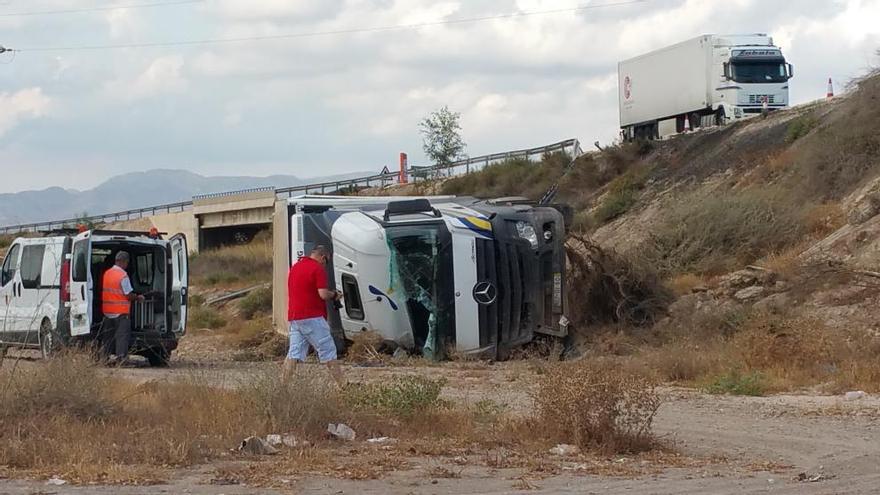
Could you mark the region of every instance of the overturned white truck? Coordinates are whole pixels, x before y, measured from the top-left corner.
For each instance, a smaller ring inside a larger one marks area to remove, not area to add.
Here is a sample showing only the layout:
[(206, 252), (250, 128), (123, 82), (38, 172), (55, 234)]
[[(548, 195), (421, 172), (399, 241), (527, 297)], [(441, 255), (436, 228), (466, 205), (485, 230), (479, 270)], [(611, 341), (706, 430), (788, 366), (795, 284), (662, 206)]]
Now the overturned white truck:
[(564, 338), (569, 330), (565, 312), (565, 227), (562, 213), (553, 207), (534, 206), (515, 198), (488, 201), (447, 196), (421, 197), (341, 197), (305, 195), (277, 204), (275, 218), (274, 316), (277, 330), (286, 334), (286, 277), (289, 266), (316, 245), (328, 245), (334, 255), (327, 267), (330, 284), (344, 293), (342, 304), (328, 307), (329, 320), (339, 347), (359, 332), (374, 331), (407, 350), (438, 360), (451, 351), (503, 359), (511, 348), (530, 342), (538, 333)]

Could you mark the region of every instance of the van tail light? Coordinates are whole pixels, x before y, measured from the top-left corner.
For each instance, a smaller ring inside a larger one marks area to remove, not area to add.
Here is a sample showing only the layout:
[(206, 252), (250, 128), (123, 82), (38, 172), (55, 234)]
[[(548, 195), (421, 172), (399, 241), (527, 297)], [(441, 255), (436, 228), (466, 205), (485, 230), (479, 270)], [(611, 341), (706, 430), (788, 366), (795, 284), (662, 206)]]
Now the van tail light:
[(60, 275), (60, 293), (62, 302), (66, 302), (70, 301), (70, 278), (71, 264), (70, 260), (65, 260), (61, 266)]

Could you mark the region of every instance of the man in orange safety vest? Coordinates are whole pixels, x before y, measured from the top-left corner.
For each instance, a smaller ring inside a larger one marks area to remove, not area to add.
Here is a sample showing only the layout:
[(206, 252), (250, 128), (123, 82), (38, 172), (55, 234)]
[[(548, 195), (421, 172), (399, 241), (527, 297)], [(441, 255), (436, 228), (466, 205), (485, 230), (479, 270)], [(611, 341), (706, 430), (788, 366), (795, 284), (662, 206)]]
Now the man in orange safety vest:
[(130, 307), (132, 301), (143, 301), (145, 296), (135, 294), (127, 271), (131, 255), (124, 251), (119, 251), (115, 257), (115, 265), (105, 272), (102, 279), (102, 312), (104, 316), (101, 333), (104, 352), (107, 357), (114, 352), (114, 341), (116, 360), (117, 364), (124, 364), (128, 356), (131, 332)]

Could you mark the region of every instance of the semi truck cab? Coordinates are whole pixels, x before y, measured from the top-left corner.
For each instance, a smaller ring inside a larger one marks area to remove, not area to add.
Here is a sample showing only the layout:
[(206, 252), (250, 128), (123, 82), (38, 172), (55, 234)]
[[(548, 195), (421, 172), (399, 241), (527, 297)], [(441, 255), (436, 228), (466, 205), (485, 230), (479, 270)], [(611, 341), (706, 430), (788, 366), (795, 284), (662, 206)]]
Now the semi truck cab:
[[(328, 307), (329, 322), (341, 341), (364, 331), (373, 331), (400, 346), (429, 358), (440, 359), (452, 352), (502, 357), (512, 348), (532, 341), (537, 333), (563, 337), (567, 335), (564, 301), (565, 284), (564, 223), (561, 213), (554, 208), (444, 196), (413, 198), (366, 198), (306, 196), (291, 199), (288, 206), (289, 244), (283, 260), (285, 270), (276, 270), (277, 277), (319, 243), (330, 247), (333, 253), (327, 277), (344, 295), (341, 307)], [(286, 305), (276, 291), (276, 304)]]
[(741, 118), (748, 114), (762, 113), (765, 102), (769, 111), (789, 107), (789, 79), (793, 78), (794, 67), (786, 61), (780, 48), (773, 46), (773, 39), (765, 36), (728, 36), (718, 38), (715, 47), (715, 60), (716, 72), (721, 74), (720, 83), (716, 89), (715, 100), (720, 108), (724, 108), (724, 116), (727, 120)]

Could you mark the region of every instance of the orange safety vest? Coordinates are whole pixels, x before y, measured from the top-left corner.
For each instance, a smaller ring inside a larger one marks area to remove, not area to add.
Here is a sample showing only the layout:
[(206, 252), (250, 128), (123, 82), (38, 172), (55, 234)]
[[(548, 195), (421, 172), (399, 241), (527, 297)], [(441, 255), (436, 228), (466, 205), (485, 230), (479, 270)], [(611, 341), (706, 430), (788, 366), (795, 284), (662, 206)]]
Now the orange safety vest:
[(128, 275), (125, 271), (114, 266), (106, 271), (103, 276), (102, 303), (102, 313), (107, 314), (129, 315), (130, 311), (130, 301), (123, 291), (122, 282)]

